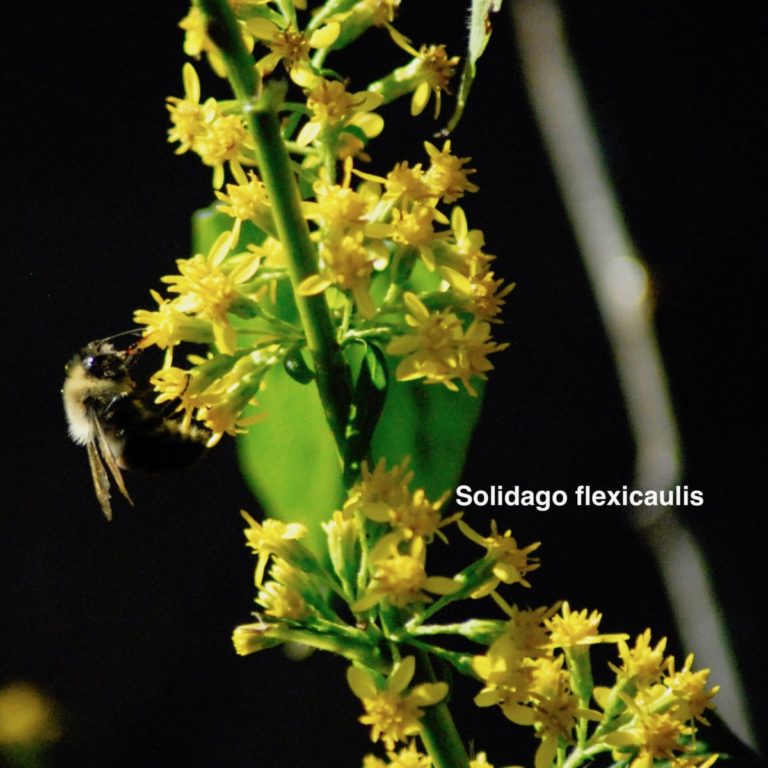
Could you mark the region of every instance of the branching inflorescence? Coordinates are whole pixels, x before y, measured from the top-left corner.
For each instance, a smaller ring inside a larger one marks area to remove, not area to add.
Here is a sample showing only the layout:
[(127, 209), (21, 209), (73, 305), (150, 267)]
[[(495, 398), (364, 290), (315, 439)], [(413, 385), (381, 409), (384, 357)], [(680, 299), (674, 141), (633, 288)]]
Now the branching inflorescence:
[[(530, 587), (528, 576), (538, 568), (537, 543), (522, 545), (494, 522), (482, 533), (444, 509), (450, 494), (433, 499), (416, 484), (409, 462), (371, 461), (370, 435), (382, 409), (365, 409), (365, 400), (384, 388), (373, 369), (392, 367), (398, 382), (418, 380), (474, 395), (493, 366), (489, 357), (507, 346), (491, 336), (512, 286), (497, 277), (481, 231), (469, 227), (460, 199), (478, 190), (469, 159), (455, 155), (451, 140), (424, 143), (424, 156), (373, 173), (369, 144), (385, 129), (380, 110), (395, 99), (410, 98), (413, 115), (432, 103), (437, 117), (459, 61), (440, 45), (413, 46), (393, 25), (400, 0), (330, 0), (309, 12), (300, 0), (198, 0), (180, 24), (185, 34), (184, 51), (198, 62), (204, 55), (216, 75), (228, 78), (234, 94), (223, 100), (204, 96), (195, 63), (183, 65), (183, 96), (169, 97), (170, 138), (179, 153), (195, 153), (212, 172), (219, 230), (199, 253), (177, 262), (177, 272), (162, 278), (168, 294), (152, 291), (155, 309), (136, 311), (135, 320), (145, 329), (142, 344), (166, 350), (164, 365), (152, 377), (158, 400), (176, 403), (187, 424), (202, 422), (211, 432), (211, 444), (266, 417), (252, 409), (272, 370), (284, 367), (300, 386), (315, 380), (334, 436), (347, 498), (322, 524), (328, 552), (320, 555), (303, 541), (308, 529), (298, 521), (256, 520), (245, 512), (247, 544), (256, 555), (257, 621), (236, 628), (233, 643), (241, 655), (289, 642), (333, 652), (349, 660), (348, 685), (361, 702), (372, 741), (382, 743), (387, 757), (366, 756), (365, 767), (491, 766), (483, 752), (470, 759), (446, 709), (449, 685), (434, 675), (434, 659), (478, 681), (477, 706), (499, 706), (509, 721), (533, 728), (539, 740), (535, 768), (582, 765), (603, 755), (636, 768), (667, 760), (676, 766), (709, 766), (716, 760), (694, 738), (717, 687), (707, 689), (707, 671), (693, 672), (690, 656), (680, 669), (647, 630), (630, 645), (626, 634), (600, 634), (600, 613), (571, 610), (567, 602), (535, 609), (521, 609), (500, 592)], [(326, 65), (333, 52), (373, 33), (388, 35), (404, 63), (368, 85), (345, 80)], [(431, 574), (426, 559), (431, 546), (443, 547), (457, 530), (481, 548), (478, 557), (453, 574)], [(594, 686), (589, 651), (595, 643), (612, 644), (618, 653), (608, 686)], [(438, 613), (460, 602), (468, 608), (468, 618), (440, 623)], [(203, 344), (208, 352), (178, 360), (180, 344)], [(476, 608), (492, 600), (497, 618), (478, 618)]]

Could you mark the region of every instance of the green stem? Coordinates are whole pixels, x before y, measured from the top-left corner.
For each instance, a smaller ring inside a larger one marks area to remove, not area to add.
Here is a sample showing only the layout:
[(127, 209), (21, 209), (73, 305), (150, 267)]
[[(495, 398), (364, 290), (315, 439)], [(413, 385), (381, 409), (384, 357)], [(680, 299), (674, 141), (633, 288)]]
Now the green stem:
[[(425, 709), (421, 722), (420, 737), (432, 760), (433, 768), (469, 768), (469, 758), (463, 743), (459, 735), (447, 704), (443, 701)], [(421, 667), (433, 683), (437, 680), (428, 655), (423, 651), (420, 655)]]
[(357, 0), (328, 0), (313, 16), (307, 26), (307, 31), (309, 32), (320, 27), (328, 18), (336, 14), (340, 14), (345, 12), (353, 6)]
[(277, 109), (282, 99), (281, 87), (270, 84), (259, 94), (260, 84), (252, 58), (244, 47), (235, 19), (227, 0), (197, 0), (208, 20), (208, 34), (220, 49), (226, 61), (229, 80), (236, 97), (241, 102), (243, 114), (255, 142), (256, 157), (262, 178), (268, 193), (278, 235), (282, 244), (299, 314), (306, 336), (308, 349), (313, 359), (321, 400), (340, 455), (344, 457), (346, 428), (350, 404), (350, 374), (336, 339), (334, 326), (324, 295), (300, 296), (297, 289), (301, 282), (318, 271), (317, 257), (301, 207), (301, 201), (286, 146), (282, 138)]
[(602, 744), (584, 749), (576, 748), (571, 752), (563, 764), (563, 768), (575, 768), (584, 762), (592, 760), (594, 756), (610, 749), (607, 745)]
[(406, 638), (400, 639), (396, 634), (391, 637), (396, 643), (403, 643), (421, 651), (428, 653), (446, 663), (451, 665), (456, 671), (463, 675), (474, 678), (475, 676), (471, 666), (472, 656), (465, 654), (449, 651), (433, 644), (420, 641), (414, 638)]

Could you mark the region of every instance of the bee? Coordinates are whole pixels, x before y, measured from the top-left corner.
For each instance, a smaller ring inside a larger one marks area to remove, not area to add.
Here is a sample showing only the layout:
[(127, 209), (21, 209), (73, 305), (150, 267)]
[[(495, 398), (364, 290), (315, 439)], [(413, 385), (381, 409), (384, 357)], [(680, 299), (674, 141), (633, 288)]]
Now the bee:
[(120, 350), (112, 344), (113, 337), (88, 343), (66, 365), (62, 396), (70, 436), (75, 443), (86, 446), (96, 497), (107, 519), (113, 518), (110, 497), (110, 473), (121, 494), (132, 504), (121, 470), (133, 470), (147, 472), (169, 472), (189, 467), (204, 451), (212, 432), (201, 425), (183, 426), (180, 415), (173, 413), (174, 403), (156, 404), (154, 391), (146, 384), (138, 385), (131, 372), (143, 350), (137, 343)]

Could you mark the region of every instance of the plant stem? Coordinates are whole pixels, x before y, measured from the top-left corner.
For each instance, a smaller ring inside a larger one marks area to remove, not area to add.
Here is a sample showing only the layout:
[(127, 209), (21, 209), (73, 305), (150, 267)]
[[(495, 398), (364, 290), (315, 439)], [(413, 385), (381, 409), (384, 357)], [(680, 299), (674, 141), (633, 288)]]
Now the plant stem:
[(351, 400), (350, 372), (336, 340), (334, 325), (324, 295), (300, 296), (297, 289), (304, 279), (318, 272), (317, 257), (301, 207), (301, 201), (287, 150), (281, 132), (277, 109), (282, 99), (282, 87), (270, 84), (259, 94), (260, 83), (253, 60), (244, 47), (235, 18), (226, 0), (197, 0), (208, 20), (208, 33), (225, 58), (229, 80), (254, 140), (257, 163), (269, 197), (277, 232), (283, 248), (299, 314), (314, 364), (318, 387), (325, 414), (335, 439), (340, 456), (344, 457), (346, 428)]
[[(426, 748), (432, 761), (433, 768), (469, 768), (469, 759), (463, 743), (459, 735), (447, 704), (443, 701), (427, 708), (421, 721), (421, 728), (420, 737)], [(420, 652), (420, 660), (422, 668), (433, 683), (437, 680), (427, 652)]]

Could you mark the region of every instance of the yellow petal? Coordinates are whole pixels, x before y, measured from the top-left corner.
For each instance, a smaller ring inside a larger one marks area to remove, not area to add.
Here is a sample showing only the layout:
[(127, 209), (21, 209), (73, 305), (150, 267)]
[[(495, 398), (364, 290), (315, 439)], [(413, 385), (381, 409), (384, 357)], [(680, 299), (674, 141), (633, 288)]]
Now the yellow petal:
[(531, 708), (515, 703), (502, 704), (502, 709), (505, 716), (513, 722), (519, 725), (528, 726), (532, 725), (534, 721), (534, 712)]
[(355, 110), (361, 112), (368, 112), (374, 110), (383, 103), (384, 98), (381, 93), (370, 91), (361, 91), (354, 94)]
[(373, 138), (379, 135), (382, 131), (384, 127), (384, 120), (379, 114), (372, 112), (362, 112), (354, 114), (348, 123), (361, 129), (367, 138)]
[(358, 613), (366, 611), (379, 603), (383, 595), (379, 591), (372, 590), (352, 604), (351, 608), (353, 612)]
[(302, 147), (308, 146), (318, 135), (322, 127), (319, 121), (310, 120), (309, 122), (305, 123), (297, 136), (296, 141), (299, 146)]
[(253, 36), (263, 40), (272, 41), (280, 31), (276, 24), (264, 18), (255, 17), (248, 20), (245, 25), (247, 29)]
[(537, 750), (535, 758), (535, 768), (550, 768), (557, 752), (557, 738), (552, 736), (545, 736)]
[(413, 336), (402, 336), (394, 339), (386, 346), (386, 353), (390, 355), (399, 356), (409, 354), (414, 351), (419, 347), (419, 342), (417, 338)]
[(462, 241), (467, 236), (468, 230), (468, 226), (466, 216), (462, 208), (457, 206), (453, 208), (451, 215), (451, 226), (455, 236), (458, 241)]
[(486, 542), (484, 538), (462, 520), (458, 520), (457, 524), (462, 533), (473, 542), (481, 546), (486, 546)]
[(406, 292), (404, 296), (404, 302), (408, 311), (418, 320), (426, 320), (429, 316), (429, 311), (420, 299), (413, 292)]
[(420, 706), (430, 706), (442, 700), (447, 694), (449, 689), (447, 684), (442, 681), (437, 683), (425, 683), (417, 686), (408, 694), (408, 700)]
[(338, 22), (331, 22), (316, 30), (311, 36), (309, 42), (310, 46), (314, 48), (326, 48), (331, 46), (339, 37), (341, 27)]
[(439, 270), (443, 276), (454, 289), (460, 293), (468, 296), (472, 296), (472, 283), (468, 278), (455, 270), (448, 267), (443, 267)]
[(429, 577), (425, 580), (424, 587), (427, 591), (437, 594), (444, 595), (451, 594), (459, 590), (461, 585), (453, 579), (446, 577), (432, 576), (434, 577)]
[(389, 692), (397, 694), (401, 693), (408, 685), (414, 676), (415, 670), (415, 657), (409, 656), (403, 659), (396, 665), (389, 679), (387, 687)]
[(414, 90), (411, 102), (410, 111), (412, 116), (417, 116), (424, 110), (429, 100), (430, 90), (428, 83), (423, 82)]
[(194, 68), (190, 63), (186, 63), (184, 66), (182, 71), (185, 95), (188, 100), (199, 104), (200, 96), (200, 81)]
[(495, 688), (490, 689), (485, 689), (475, 696), (474, 701), (476, 706), (483, 708), (496, 705), (500, 699)]
[(331, 281), (318, 274), (305, 278), (298, 287), (298, 291), (299, 295), (306, 296), (317, 295), (323, 291), (331, 285)]
[(374, 697), (377, 692), (376, 686), (372, 677), (366, 670), (358, 667), (350, 667), (347, 671), (347, 681), (350, 688), (359, 699), (369, 699)]
[(607, 705), (612, 689), (604, 686), (596, 686), (593, 690), (592, 694), (595, 700), (604, 710)]
[(232, 242), (232, 233), (228, 231), (220, 233), (210, 250), (207, 259), (211, 265), (220, 265), (229, 252)]

